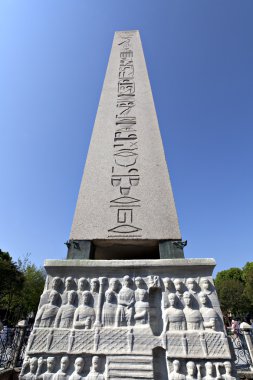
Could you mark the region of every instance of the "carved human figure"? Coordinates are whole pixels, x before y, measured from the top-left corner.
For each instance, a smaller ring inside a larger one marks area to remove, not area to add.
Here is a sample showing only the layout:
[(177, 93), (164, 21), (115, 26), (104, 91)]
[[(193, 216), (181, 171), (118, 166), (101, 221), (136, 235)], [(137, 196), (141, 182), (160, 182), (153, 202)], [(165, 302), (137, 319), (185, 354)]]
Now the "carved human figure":
[(42, 368), (42, 363), (44, 362), (43, 358), (39, 358), (38, 364), (37, 379), (48, 380), (52, 380), (54, 376), (55, 361), (55, 357), (51, 356), (52, 357), (47, 357), (46, 362), (47, 367), (46, 371), (42, 374), (40, 374), (41, 366)]
[[(52, 279), (52, 283), (50, 289), (49, 289), (42, 293), (41, 297), (40, 298), (39, 308), (45, 304), (47, 304), (49, 301), (49, 296), (51, 291), (54, 290), (58, 292), (60, 292), (62, 284), (62, 281), (60, 277), (55, 277)], [(61, 302), (61, 299), (58, 300)], [(57, 305), (60, 306), (60, 305), (61, 304)]]
[(190, 292), (186, 290), (183, 295), (184, 305), (185, 303), (185, 308), (183, 309), (185, 316), (188, 330), (199, 330), (204, 328), (203, 325), (203, 320), (202, 315), (198, 309), (194, 309), (192, 306), (192, 296)]
[(139, 289), (138, 295), (139, 299), (135, 304), (135, 312), (134, 316), (135, 324), (138, 325), (144, 325), (149, 323), (149, 309), (148, 294), (146, 290), (144, 289)]
[(185, 375), (180, 373), (179, 371), (180, 367), (180, 363), (179, 360), (174, 360), (173, 363), (173, 369), (170, 373), (169, 376), (169, 380), (185, 380)]
[(83, 302), (82, 295), (84, 291), (89, 289), (89, 284), (88, 280), (84, 277), (80, 277), (82, 278), (79, 278), (78, 283), (77, 296), (78, 294), (78, 306), (82, 304), (83, 304)]
[(200, 292), (199, 295), (199, 301), (201, 306), (200, 308), (200, 312), (202, 315), (203, 320), (203, 324), (205, 329), (216, 330), (218, 329), (218, 315), (214, 309), (210, 307), (208, 307), (208, 297), (205, 292)]
[(135, 296), (134, 292), (130, 287), (132, 282), (130, 277), (128, 276), (124, 276), (123, 281), (123, 286), (118, 295), (118, 305), (116, 313), (116, 326), (128, 326), (132, 325), (133, 314), (134, 310)]
[(113, 326), (115, 325), (115, 320), (117, 305), (117, 300), (114, 291), (110, 290), (106, 292), (105, 297), (105, 301), (103, 306), (102, 315), (102, 323), (104, 327)]
[(62, 303), (63, 305), (67, 303), (68, 301), (68, 292), (72, 290), (75, 290), (75, 286), (76, 286), (74, 279), (70, 276), (71, 277), (67, 277), (65, 281), (65, 289), (62, 295)]
[(196, 380), (196, 374), (195, 376), (196, 370), (196, 366), (194, 362), (192, 361), (190, 361), (186, 363), (186, 367), (187, 371), (186, 380)]
[(231, 362), (227, 361), (226, 360), (223, 364), (225, 368), (225, 374), (224, 374), (220, 377), (225, 380), (236, 380), (236, 378), (231, 375), (232, 369), (232, 367)]
[(173, 282), (169, 277), (165, 277), (163, 280), (164, 287), (163, 298), (163, 307), (165, 310), (168, 306), (169, 307), (168, 297), (169, 293), (173, 292), (174, 288), (174, 286)]
[(197, 285), (196, 281), (192, 278), (188, 278), (186, 281), (186, 285), (188, 289), (189, 292), (194, 295), (197, 294)]
[(60, 365), (60, 369), (54, 374), (53, 379), (54, 380), (68, 380), (69, 377), (67, 373), (67, 370), (69, 366), (69, 358), (68, 356), (64, 356), (61, 358)]
[(118, 279), (116, 278), (111, 278), (109, 281), (109, 288), (105, 293), (105, 294), (110, 291), (113, 291), (116, 299), (118, 299), (118, 294), (120, 286), (120, 283)]
[(168, 297), (169, 303), (170, 306), (165, 310), (164, 315), (164, 329), (163, 331), (165, 332), (169, 330), (185, 330), (186, 328), (186, 322), (184, 313), (182, 309), (178, 307), (178, 300), (177, 296), (173, 293), (170, 293)]
[(97, 278), (92, 278), (90, 284), (90, 290), (92, 297), (92, 303), (95, 310), (96, 310), (98, 305), (99, 289), (99, 279)]
[(136, 277), (135, 280), (136, 289), (135, 292), (135, 301), (139, 301), (139, 292), (144, 288), (144, 284), (145, 284), (142, 278), (140, 277)]
[(212, 292), (211, 284), (208, 278), (201, 278), (200, 283), (201, 291), (207, 294), (208, 295), (210, 295)]
[(25, 374), (24, 375), (21, 371), (20, 378), (20, 379), (31, 380), (36, 380), (36, 375), (38, 364), (38, 359), (35, 357), (31, 358), (28, 358), (26, 364), (29, 365), (29, 372)]
[(82, 373), (84, 365), (84, 360), (80, 357), (79, 357), (75, 359), (74, 366), (74, 371), (69, 378), (69, 380), (82, 380), (83, 378)]
[(80, 329), (90, 329), (93, 324), (94, 324), (95, 318), (95, 312), (94, 307), (90, 306), (91, 300), (91, 295), (90, 291), (84, 291), (83, 294), (83, 305), (80, 305), (76, 310), (74, 314), (74, 320), (73, 324), (74, 328)]
[(180, 301), (182, 300), (184, 289), (184, 285), (181, 279), (177, 278), (174, 281), (175, 291), (176, 289), (176, 294)]
[(98, 356), (93, 356), (92, 361), (92, 366), (91, 366), (89, 374), (85, 378), (85, 380), (103, 380), (105, 379), (103, 375), (104, 374), (99, 373), (99, 365), (100, 360)]
[(72, 327), (74, 315), (76, 309), (75, 305), (76, 303), (77, 293), (73, 290), (68, 292), (68, 300), (67, 304), (61, 306), (58, 311), (55, 320), (55, 322), (54, 326), (57, 327), (64, 328), (68, 328)]
[(205, 365), (206, 372), (206, 376), (202, 378), (204, 379), (202, 380), (215, 380), (215, 378), (213, 376), (213, 364), (210, 362), (206, 362)]
[(52, 327), (57, 313), (59, 309), (58, 305), (60, 299), (60, 295), (57, 291), (53, 290), (50, 292), (49, 299), (49, 303), (46, 304), (41, 307), (38, 311), (35, 322), (34, 326), (37, 327)]

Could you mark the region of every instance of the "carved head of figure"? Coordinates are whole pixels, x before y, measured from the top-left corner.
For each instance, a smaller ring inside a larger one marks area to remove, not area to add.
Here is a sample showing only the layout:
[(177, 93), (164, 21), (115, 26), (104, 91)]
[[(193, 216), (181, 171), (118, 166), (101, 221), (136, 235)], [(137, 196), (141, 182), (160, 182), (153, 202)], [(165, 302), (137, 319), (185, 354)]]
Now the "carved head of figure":
[(99, 367), (99, 361), (100, 361), (98, 356), (93, 356), (92, 361), (92, 366), (93, 370), (97, 371)]
[(206, 292), (210, 292), (211, 288), (210, 290), (210, 281), (206, 278), (202, 278), (200, 282), (201, 287), (202, 291)]
[(49, 295), (49, 303), (56, 306), (59, 304), (60, 299), (60, 295), (57, 291), (53, 290), (52, 290)]
[(73, 278), (71, 277), (67, 277), (65, 281), (65, 289), (66, 291), (73, 290), (74, 288), (75, 283)]
[(74, 290), (70, 290), (72, 291), (69, 291), (68, 296), (68, 302), (70, 305), (74, 305), (76, 300), (76, 295), (77, 295), (75, 291)]
[(213, 364), (210, 362), (206, 362), (205, 365), (206, 372), (206, 376), (212, 376), (213, 368)]
[(181, 293), (183, 293), (183, 284), (182, 280), (181, 280), (177, 278), (174, 280), (174, 284), (176, 291), (176, 292)]
[(143, 284), (143, 279), (140, 277), (136, 277), (135, 280), (135, 284), (137, 288), (141, 288)]
[(173, 368), (174, 372), (178, 373), (179, 372), (180, 364), (179, 360), (174, 360), (173, 363)]
[(168, 296), (168, 300), (171, 307), (176, 307), (177, 303), (177, 298), (175, 294), (174, 293), (170, 293)]
[(146, 290), (144, 289), (140, 289), (139, 292), (139, 300), (144, 302), (148, 300), (147, 299), (148, 294)]
[(130, 288), (132, 281), (130, 277), (130, 276), (127, 275), (123, 277), (123, 283), (125, 287)]
[(119, 286), (119, 280), (115, 278), (111, 278), (109, 282), (109, 287), (112, 291), (117, 292), (118, 292)]
[(82, 277), (78, 280), (78, 289), (79, 291), (83, 291), (87, 289), (88, 287), (88, 280), (86, 278)]
[(105, 294), (106, 302), (109, 303), (113, 303), (114, 301), (115, 294), (114, 293), (112, 290), (108, 290)]
[(75, 371), (77, 374), (81, 374), (84, 366), (84, 361), (81, 357), (77, 357), (79, 358), (76, 358), (74, 365)]
[(69, 357), (67, 356), (63, 356), (61, 359), (60, 364), (60, 368), (62, 372), (66, 372), (67, 369), (69, 365)]
[(188, 278), (186, 281), (186, 285), (189, 291), (191, 291), (195, 292), (197, 290), (196, 287), (197, 286), (196, 281), (192, 278)]
[(48, 357), (46, 361), (47, 365), (47, 371), (49, 372), (53, 372), (55, 365), (55, 357)]
[(194, 362), (193, 361), (189, 361), (189, 363), (188, 361), (186, 365), (187, 369), (187, 372), (189, 376), (194, 376), (195, 370), (196, 367)]
[(90, 291), (86, 291), (88, 290), (84, 291), (82, 294), (83, 298), (83, 304), (85, 305), (89, 305), (90, 303), (91, 295)]
[(192, 297), (190, 293), (191, 292), (186, 291), (185, 293), (184, 291), (183, 298), (184, 302), (186, 306), (191, 306), (192, 301), (191, 297)]
[(97, 278), (93, 278), (91, 281), (91, 292), (96, 292), (96, 294), (99, 290), (99, 280)]
[(230, 362), (229, 361), (225, 361), (224, 364), (225, 369), (226, 373), (226, 374), (231, 375), (231, 373), (232, 367)]
[(38, 363), (38, 359), (36, 357), (32, 357), (34, 358), (29, 359), (29, 363), (30, 371), (31, 373), (35, 374), (37, 369)]
[(207, 305), (207, 296), (204, 292), (200, 292), (198, 296), (199, 296), (199, 300), (202, 305), (205, 306)]
[(169, 277), (165, 277), (163, 280), (165, 290), (170, 290), (172, 286), (173, 282), (172, 281)]
[(52, 281), (52, 289), (58, 291), (59, 291), (62, 283), (62, 281), (60, 277), (54, 277)]

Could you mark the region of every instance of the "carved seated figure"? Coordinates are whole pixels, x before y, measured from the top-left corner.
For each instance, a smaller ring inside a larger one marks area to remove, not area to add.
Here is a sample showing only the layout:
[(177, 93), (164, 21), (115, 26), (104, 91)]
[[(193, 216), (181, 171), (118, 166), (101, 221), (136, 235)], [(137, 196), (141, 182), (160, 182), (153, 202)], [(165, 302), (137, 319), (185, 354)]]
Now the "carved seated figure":
[(105, 301), (103, 306), (102, 315), (102, 323), (104, 327), (110, 326), (114, 326), (115, 324), (115, 320), (117, 305), (117, 299), (114, 292), (115, 291), (109, 290), (105, 293)]
[(179, 371), (180, 367), (180, 363), (179, 360), (174, 360), (173, 363), (173, 369), (170, 373), (169, 376), (169, 380), (185, 380), (185, 375), (180, 373)]
[[(52, 283), (51, 288), (42, 293), (40, 300), (39, 307), (39, 308), (44, 305), (48, 303), (49, 301), (49, 297), (52, 290), (54, 290), (60, 293), (60, 289), (62, 285), (62, 281), (60, 277), (55, 277), (52, 279)], [(59, 300), (61, 304), (61, 299), (61, 297)], [(60, 304), (58, 305), (59, 307), (60, 305)]]
[(164, 315), (164, 332), (168, 331), (169, 330), (185, 330), (186, 328), (186, 323), (185, 316), (183, 310), (178, 307), (178, 301), (177, 297), (174, 293), (170, 293), (168, 297), (169, 302), (170, 306), (165, 310)]
[(208, 307), (208, 297), (204, 292), (200, 292), (199, 295), (199, 299), (201, 307), (200, 308), (200, 312), (202, 315), (204, 328), (207, 329), (213, 330), (217, 330), (218, 320), (218, 315), (214, 309), (210, 307)]
[(89, 291), (84, 291), (83, 294), (83, 305), (80, 305), (76, 310), (74, 316), (74, 320), (73, 324), (74, 328), (81, 329), (87, 329), (91, 328), (91, 325), (93, 325), (95, 321), (95, 313), (94, 308), (90, 306), (91, 299), (91, 295)]
[(236, 380), (236, 378), (231, 375), (232, 369), (231, 363), (229, 361), (225, 361), (223, 364), (225, 368), (225, 374), (224, 374), (220, 377), (225, 380)]
[(197, 309), (193, 309), (192, 306), (192, 300), (190, 292), (185, 291), (187, 292), (184, 292), (183, 298), (185, 306), (184, 311), (185, 316), (188, 330), (196, 330), (203, 329), (203, 319), (201, 314), (199, 310)]
[(49, 299), (49, 303), (42, 306), (38, 311), (35, 322), (34, 327), (52, 327), (57, 313), (59, 309), (58, 305), (60, 299), (60, 295), (57, 291), (53, 290), (50, 292)]
[(144, 325), (149, 323), (149, 302), (147, 301), (148, 297), (148, 294), (146, 290), (144, 289), (139, 289), (138, 295), (139, 299), (135, 304), (135, 313), (134, 318), (136, 325)]
[(194, 362), (192, 361), (190, 361), (186, 363), (186, 367), (187, 371), (186, 380), (196, 380), (195, 371), (196, 373), (196, 366)]
[[(26, 362), (28, 365), (29, 363), (29, 372), (25, 374), (23, 374), (23, 372), (21, 372), (20, 377), (20, 379), (25, 380), (36, 380), (36, 375), (38, 364), (38, 359), (35, 357), (31, 358), (29, 358)], [(25, 365), (22, 366), (25, 367)], [(23, 371), (23, 367), (22, 370)]]
[(46, 359), (47, 371), (42, 374), (40, 374), (41, 369), (44, 361), (43, 358), (39, 358), (38, 363), (37, 379), (44, 380), (53, 380), (54, 375), (55, 361), (55, 357), (51, 356), (53, 357), (49, 357)]
[(213, 376), (213, 364), (210, 362), (206, 362), (205, 365), (206, 372), (206, 376), (202, 378), (204, 379), (202, 380), (215, 380), (215, 378)]
[(63, 356), (61, 359), (60, 364), (60, 368), (54, 375), (53, 380), (68, 380), (69, 376), (67, 374), (67, 370), (69, 366), (69, 357), (67, 356)]
[(79, 358), (76, 358), (74, 365), (75, 370), (74, 371), (69, 378), (69, 380), (82, 380), (83, 378), (82, 373), (84, 365), (84, 361), (81, 357), (77, 357)]
[(104, 380), (104, 375), (98, 372), (99, 366), (99, 358), (98, 356), (94, 356), (92, 359), (92, 366), (89, 373), (85, 379), (86, 380)]
[(130, 288), (131, 284), (131, 278), (128, 276), (124, 276), (123, 281), (123, 286), (118, 295), (118, 305), (116, 313), (116, 325), (117, 327), (122, 326), (131, 326), (132, 324), (133, 314), (134, 310), (135, 296), (134, 291)]
[(76, 292), (72, 290), (68, 292), (68, 303), (64, 305), (62, 305), (58, 311), (58, 312), (55, 319), (55, 327), (65, 328), (69, 328), (72, 327), (74, 314), (76, 309), (75, 305), (76, 301), (76, 296), (77, 296)]

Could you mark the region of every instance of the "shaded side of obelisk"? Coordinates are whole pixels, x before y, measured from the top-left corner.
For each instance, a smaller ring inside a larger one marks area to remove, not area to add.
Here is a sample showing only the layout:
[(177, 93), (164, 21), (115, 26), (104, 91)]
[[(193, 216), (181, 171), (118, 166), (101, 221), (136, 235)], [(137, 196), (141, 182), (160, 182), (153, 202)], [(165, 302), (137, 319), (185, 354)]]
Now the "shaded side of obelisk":
[(108, 66), (100, 100), (80, 189), (69, 241), (83, 242), (87, 241), (111, 243), (115, 241), (125, 241), (152, 242), (173, 240), (181, 241), (181, 237), (171, 184), (167, 167), (154, 104), (139, 33), (138, 31), (116, 32), (114, 38)]

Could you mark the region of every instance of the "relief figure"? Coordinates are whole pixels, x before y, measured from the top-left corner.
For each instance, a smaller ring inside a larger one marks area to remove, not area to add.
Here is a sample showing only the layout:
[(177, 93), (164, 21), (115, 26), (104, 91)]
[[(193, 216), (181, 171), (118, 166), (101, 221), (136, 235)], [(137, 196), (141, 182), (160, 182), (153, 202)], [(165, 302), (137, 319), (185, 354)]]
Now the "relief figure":
[(46, 371), (42, 374), (40, 374), (40, 371), (44, 361), (43, 358), (39, 358), (38, 363), (37, 379), (44, 380), (53, 380), (54, 375), (55, 361), (55, 357), (51, 356), (52, 357), (47, 357), (46, 362), (47, 367)]
[(69, 376), (67, 374), (67, 370), (69, 366), (69, 358), (68, 356), (64, 356), (61, 359), (60, 364), (60, 368), (55, 374), (54, 373), (53, 380), (68, 380)]
[(149, 323), (149, 309), (148, 294), (146, 290), (144, 289), (139, 289), (138, 294), (138, 299), (139, 299), (135, 304), (135, 312), (134, 316), (135, 324), (138, 325), (144, 325)]
[(204, 379), (202, 380), (215, 380), (215, 378), (213, 376), (213, 364), (210, 362), (206, 362), (205, 365), (206, 372), (206, 376), (202, 378)]
[(54, 326), (57, 327), (64, 328), (68, 328), (72, 327), (74, 315), (76, 309), (75, 305), (76, 303), (77, 293), (73, 290), (68, 292), (68, 300), (67, 304), (61, 306), (58, 311), (55, 320), (55, 322)]
[(69, 378), (69, 380), (82, 380), (83, 378), (82, 374), (84, 365), (84, 360), (80, 357), (79, 357), (75, 359), (74, 367), (75, 369), (74, 371)]
[(38, 359), (35, 357), (31, 358), (30, 357), (27, 361), (27, 364), (29, 364), (29, 372), (24, 375), (25, 374), (21, 373), (20, 378), (20, 379), (25, 380), (36, 380), (36, 375), (38, 364)]
[(84, 291), (89, 289), (89, 284), (88, 280), (84, 277), (80, 277), (82, 278), (79, 278), (78, 283), (78, 288), (77, 292), (78, 298), (78, 306), (82, 305), (83, 303), (82, 295)]
[(102, 317), (102, 324), (104, 327), (113, 326), (115, 325), (115, 320), (117, 305), (117, 299), (114, 292), (112, 290), (108, 290), (105, 295), (105, 301), (103, 306)]
[(91, 295), (90, 291), (84, 291), (83, 294), (83, 304), (78, 307), (75, 312), (74, 317), (74, 322), (73, 324), (74, 328), (81, 329), (79, 328), (86, 329), (90, 329), (93, 324), (94, 324), (95, 320), (95, 312), (94, 307), (90, 306), (91, 300)]
[(195, 375), (196, 370), (196, 366), (194, 362), (192, 361), (190, 361), (186, 363), (186, 367), (187, 371), (186, 380), (197, 380), (196, 376)]
[(122, 326), (128, 326), (132, 325), (133, 314), (134, 310), (135, 296), (134, 291), (130, 288), (132, 281), (130, 277), (128, 276), (124, 276), (123, 281), (123, 286), (118, 295), (118, 305), (116, 313), (116, 325), (117, 327)]
[(225, 374), (224, 374), (220, 377), (225, 380), (236, 380), (236, 378), (231, 375), (232, 369), (232, 367), (231, 362), (227, 361), (226, 360), (223, 364), (225, 368)]
[(74, 279), (71, 277), (67, 277), (65, 281), (65, 289), (62, 295), (62, 305), (67, 304), (68, 300), (68, 292), (72, 290), (75, 290), (76, 286)]
[[(55, 277), (52, 279), (52, 283), (51, 288), (42, 293), (40, 300), (39, 307), (39, 308), (45, 304), (47, 304), (49, 301), (49, 296), (51, 291), (54, 290), (60, 293), (61, 288), (62, 284), (62, 281), (60, 277)], [(60, 301), (59, 299), (60, 303), (61, 303), (61, 298)], [(60, 306), (60, 305), (61, 304), (57, 305)]]
[(192, 306), (192, 296), (190, 292), (186, 291), (183, 296), (185, 307), (183, 310), (185, 315), (187, 325), (187, 329), (190, 330), (199, 330), (204, 328), (203, 325), (203, 320), (202, 315), (198, 309), (194, 309)]
[(164, 332), (168, 331), (169, 330), (185, 330), (186, 328), (186, 322), (184, 313), (182, 309), (178, 307), (179, 302), (177, 297), (174, 293), (170, 293), (168, 297), (169, 303), (170, 306), (165, 310), (164, 315)]
[(98, 372), (99, 368), (99, 361), (100, 361), (98, 356), (94, 356), (92, 359), (92, 366), (91, 366), (89, 374), (85, 378), (85, 380), (103, 380), (105, 379), (103, 375), (104, 374), (102, 374)]
[(57, 313), (59, 309), (58, 305), (60, 299), (60, 295), (57, 291), (53, 290), (50, 292), (49, 299), (49, 303), (42, 306), (38, 311), (34, 325), (34, 327), (52, 327)]
[(179, 360), (174, 360), (173, 363), (173, 369), (169, 374), (169, 380), (185, 380), (185, 375), (180, 373), (179, 371), (180, 367), (180, 363)]
[(199, 299), (201, 307), (200, 308), (200, 312), (202, 315), (202, 316), (204, 323), (204, 328), (207, 329), (213, 330), (217, 330), (218, 319), (218, 315), (214, 309), (210, 307), (208, 307), (208, 297), (205, 292), (200, 292), (199, 295)]

